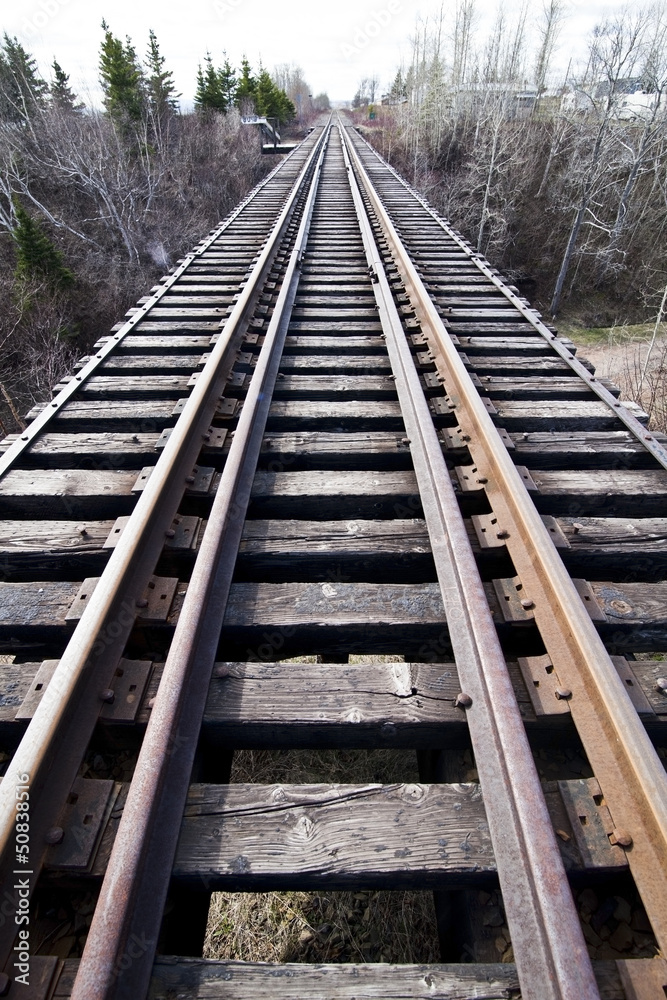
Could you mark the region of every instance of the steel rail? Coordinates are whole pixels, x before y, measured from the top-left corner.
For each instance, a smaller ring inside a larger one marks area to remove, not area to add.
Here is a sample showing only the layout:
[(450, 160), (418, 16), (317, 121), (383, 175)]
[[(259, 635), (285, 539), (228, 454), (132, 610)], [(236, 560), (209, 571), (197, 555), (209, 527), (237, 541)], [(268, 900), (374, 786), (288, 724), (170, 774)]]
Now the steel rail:
[(411, 452), (457, 669), (464, 690), (473, 700), (466, 711), (523, 997), (527, 1000), (598, 1000), (599, 994), (585, 942), (538, 775), (489, 606), (442, 451), (361, 194), (345, 143), (343, 147), (354, 202), (374, 283), (374, 289)]
[(483, 258), (454, 230), (447, 224), (418, 192), (361, 136), (359, 138), (373, 155), (413, 197), (459, 247), (476, 266), (512, 304), (569, 367), (586, 382), (590, 390), (615, 413), (625, 426), (653, 456), (662, 467), (667, 469), (667, 448), (592, 374), (586, 368), (552, 330), (544, 324), (535, 310), (528, 305), (499, 278)]
[(430, 337), (443, 358), (447, 388), (462, 429), (466, 432), (479, 477), (502, 531), (507, 533), (506, 543), (525, 593), (533, 603), (534, 618), (561, 685), (572, 692), (568, 701), (577, 729), (616, 828), (611, 840), (623, 848), (661, 949), (667, 949), (667, 775), (626, 690), (522, 480), (465, 367), (356, 150), (350, 142), (359, 176), (390, 248), (423, 331)]
[[(19, 776), (29, 775), (31, 802), (31, 873), (25, 873), (31, 892), (39, 875), (47, 847), (47, 834), (60, 815), (95, 726), (103, 702), (101, 692), (108, 689), (137, 614), (137, 606), (164, 545), (165, 535), (175, 516), (233, 362), (229, 355), (257, 302), (264, 281), (291, 220), (304, 181), (316, 159), (324, 136), (324, 130), (310, 153), (244, 287), (177, 422), (69, 642), (0, 786), (0, 885), (11, 899), (14, 886), (15, 787), (21, 783)], [(6, 920), (0, 926), (0, 958), (4, 961), (11, 952), (16, 927)]]
[[(319, 155), (307, 193), (302, 219), (280, 292), (252, 378), (194, 568), (145, 735), (70, 1000), (139, 1000), (147, 991), (202, 720), (249, 499), (296, 292), (329, 133), (328, 127), (318, 145)], [(124, 961), (130, 941), (143, 941), (143, 955), (128, 964)]]
[(120, 344), (162, 299), (194, 261), (199, 259), (231, 225), (254, 198), (274, 177), (299, 147), (295, 147), (286, 158), (267, 175), (211, 234), (186, 256), (175, 270), (154, 293), (116, 333), (110, 335), (108, 340), (60, 392), (42, 410), (22, 432), (20, 436), (0, 457), (0, 478), (7, 473), (16, 460), (27, 450), (45, 428), (59, 413), (86, 381), (93, 376), (101, 365)]

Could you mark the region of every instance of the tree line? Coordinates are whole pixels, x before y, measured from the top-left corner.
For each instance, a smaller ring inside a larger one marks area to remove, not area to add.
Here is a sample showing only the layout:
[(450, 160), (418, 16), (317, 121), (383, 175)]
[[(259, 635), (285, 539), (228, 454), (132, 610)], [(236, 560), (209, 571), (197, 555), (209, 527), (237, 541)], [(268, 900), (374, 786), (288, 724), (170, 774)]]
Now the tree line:
[[(636, 320), (656, 312), (667, 282), (667, 263), (664, 252), (667, 229), (667, 17), (663, 3), (627, 7), (600, 22), (591, 33), (582, 70), (569, 67), (566, 79), (555, 79), (552, 68), (558, 43), (568, 46), (566, 0), (545, 0), (538, 21), (531, 25), (526, 3), (512, 18), (501, 8), (486, 38), (479, 33), (477, 0), (460, 0), (417, 24), (409, 63), (399, 68), (383, 99), (385, 107), (373, 142), (477, 248), (526, 287), (553, 316), (566, 306), (591, 326), (609, 325), (618, 318)], [(375, 80), (362, 81), (358, 97), (369, 96)]]
[(55, 59), (45, 80), (34, 58), (18, 39), (5, 35), (0, 44), (0, 355), (0, 431), (16, 428), (12, 411), (22, 412), (37, 399), (45, 398), (77, 354), (83, 353), (151, 283), (219, 221), (274, 164), (262, 156), (257, 130), (241, 124), (241, 113), (267, 114), (284, 123), (297, 115), (291, 93), (305, 114), (312, 108), (301, 99), (308, 88), (299, 67), (279, 67), (275, 81), (263, 67), (255, 74), (245, 58), (237, 72), (225, 57), (219, 69), (208, 54), (199, 68), (194, 112), (180, 111), (177, 89), (154, 32), (150, 31), (145, 56), (140, 58), (131, 38), (120, 39), (104, 21), (98, 61), (102, 108), (90, 107), (75, 93), (65, 70)]

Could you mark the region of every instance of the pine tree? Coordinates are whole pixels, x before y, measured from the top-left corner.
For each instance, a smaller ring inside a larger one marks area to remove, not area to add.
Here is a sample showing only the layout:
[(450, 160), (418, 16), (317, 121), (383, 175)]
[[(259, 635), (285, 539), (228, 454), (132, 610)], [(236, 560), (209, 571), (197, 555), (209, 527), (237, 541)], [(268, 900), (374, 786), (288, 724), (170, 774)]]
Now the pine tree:
[(278, 88), (267, 71), (262, 69), (255, 84), (254, 93), (254, 100), (257, 113), (270, 118), (277, 118), (281, 125), (294, 118), (296, 114), (294, 106), (284, 91)]
[(127, 120), (136, 121), (141, 119), (144, 106), (145, 89), (143, 73), (137, 60), (136, 53), (128, 36), (125, 44), (112, 34), (107, 24), (103, 20), (102, 25), (105, 35), (101, 48), (100, 61), (100, 80), (104, 95), (104, 105), (109, 116), (119, 122)]
[(14, 202), (16, 224), (12, 234), (16, 246), (17, 262), (15, 270), (16, 278), (23, 281), (38, 280), (46, 281), (52, 288), (61, 290), (73, 284), (75, 279), (73, 274), (65, 265), (61, 251), (54, 245), (37, 220), (32, 217), (20, 203)]
[(241, 75), (238, 81), (235, 98), (237, 106), (243, 111), (248, 109), (251, 103), (254, 103), (256, 91), (257, 83), (252, 74), (251, 68), (248, 60), (244, 57), (241, 64)]
[(85, 107), (82, 103), (78, 102), (76, 96), (69, 86), (69, 75), (65, 73), (55, 58), (52, 64), (53, 73), (53, 77), (50, 88), (50, 95), (53, 106), (66, 111), (82, 111)]
[(47, 84), (39, 75), (35, 59), (23, 47), (16, 38), (11, 38), (5, 32), (3, 44), (0, 50), (0, 119), (19, 123), (31, 117), (35, 111), (44, 106), (45, 96), (48, 90)]
[(407, 97), (407, 88), (400, 68), (398, 70), (390, 91), (390, 98), (394, 101), (398, 102), (402, 99)]
[(235, 71), (225, 54), (225, 61), (222, 67), (218, 71), (221, 92), (224, 98), (227, 110), (233, 106), (235, 102), (238, 84)]
[(225, 112), (227, 108), (227, 103), (222, 87), (220, 71), (215, 69), (210, 53), (207, 53), (205, 60), (205, 69), (198, 65), (197, 86), (195, 97), (195, 106), (198, 111), (203, 112), (214, 110)]
[(165, 69), (165, 57), (161, 55), (155, 32), (150, 28), (148, 50), (145, 62), (148, 72), (146, 83), (146, 89), (148, 101), (153, 113), (161, 117), (167, 114), (178, 110), (178, 99), (181, 95), (177, 94), (172, 71)]

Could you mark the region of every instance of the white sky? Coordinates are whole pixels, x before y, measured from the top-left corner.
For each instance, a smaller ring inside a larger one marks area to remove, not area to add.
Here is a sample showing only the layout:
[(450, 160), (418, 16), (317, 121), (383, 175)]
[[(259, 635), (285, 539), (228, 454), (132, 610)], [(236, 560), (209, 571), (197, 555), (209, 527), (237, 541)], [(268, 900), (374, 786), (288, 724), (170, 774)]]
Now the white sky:
[[(244, 53), (255, 68), (261, 60), (268, 69), (279, 63), (296, 63), (302, 67), (313, 94), (326, 91), (332, 100), (351, 99), (361, 78), (377, 74), (382, 90), (391, 82), (401, 61), (408, 62), (417, 17), (434, 13), (439, 7), (439, 0), (340, 0), (320, 5), (297, 0), (198, 0), (190, 3), (155, 0), (0, 0), (0, 29), (18, 38), (37, 60), (46, 78), (54, 55), (71, 78), (71, 84), (86, 99), (98, 102), (97, 65), (102, 33), (100, 23), (105, 18), (116, 36), (130, 35), (140, 57), (145, 53), (149, 28), (154, 28), (168, 67), (173, 70), (184, 108), (191, 106), (198, 63), (209, 49), (217, 66), (221, 62), (223, 49), (237, 67)], [(568, 0), (569, 14), (562, 31), (553, 67), (563, 75), (570, 59), (584, 59), (586, 35), (605, 13), (613, 13), (623, 6), (622, 0)], [(496, 0), (478, 0), (480, 30), (493, 21), (496, 9)], [(531, 0), (529, 22), (534, 22), (542, 7), (540, 0)], [(520, 0), (505, 0), (504, 6), (509, 16), (518, 9)], [(446, 5), (453, 10), (454, 0)]]

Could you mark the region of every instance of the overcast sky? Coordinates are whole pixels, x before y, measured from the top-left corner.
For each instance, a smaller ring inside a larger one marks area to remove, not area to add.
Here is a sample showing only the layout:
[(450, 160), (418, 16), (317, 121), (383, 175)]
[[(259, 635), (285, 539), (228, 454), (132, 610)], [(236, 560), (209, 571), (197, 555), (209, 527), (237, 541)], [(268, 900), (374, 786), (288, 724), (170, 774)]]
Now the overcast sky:
[[(130, 35), (140, 56), (144, 56), (149, 28), (153, 28), (182, 95), (184, 108), (191, 106), (198, 63), (209, 49), (218, 65), (224, 49), (235, 66), (245, 54), (255, 68), (261, 60), (268, 70), (281, 63), (300, 64), (314, 95), (325, 90), (333, 100), (352, 98), (362, 77), (378, 75), (382, 89), (390, 83), (400, 62), (408, 62), (417, 18), (433, 14), (439, 7), (438, 0), (415, 3), (404, 0), (337, 0), (322, 4), (297, 0), (197, 0), (189, 3), (149, 0), (0, 0), (0, 27), (11, 36), (15, 35), (37, 59), (42, 72), (47, 78), (54, 55), (70, 75), (72, 84), (87, 100), (98, 101), (97, 67), (101, 34), (100, 21), (105, 18), (116, 36)], [(570, 59), (584, 59), (586, 34), (601, 17), (622, 7), (622, 0), (568, 0), (569, 14), (562, 31), (554, 65), (563, 75)], [(495, 0), (478, 0), (480, 34), (493, 20), (496, 8)], [(504, 9), (511, 15), (519, 7), (519, 0), (505, 0)], [(541, 0), (533, 0), (529, 20), (534, 20), (541, 8)]]

